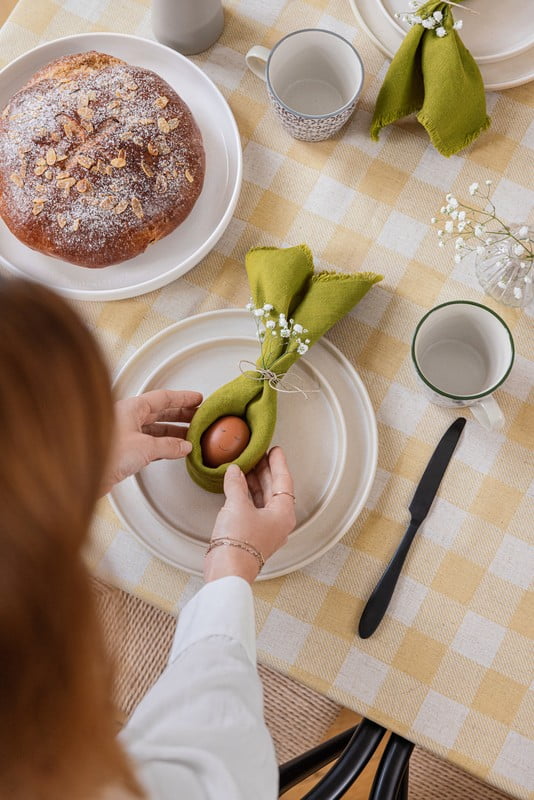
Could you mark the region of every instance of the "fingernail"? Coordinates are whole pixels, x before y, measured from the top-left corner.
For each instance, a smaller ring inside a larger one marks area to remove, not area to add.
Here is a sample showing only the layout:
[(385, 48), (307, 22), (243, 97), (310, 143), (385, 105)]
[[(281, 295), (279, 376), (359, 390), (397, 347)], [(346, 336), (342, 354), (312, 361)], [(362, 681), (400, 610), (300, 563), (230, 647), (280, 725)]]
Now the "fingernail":
[(237, 464), (230, 464), (227, 469), (227, 473), (231, 476), (235, 475), (236, 477), (241, 471)]
[(191, 442), (184, 439), (183, 443), (182, 448), (186, 455), (190, 453), (191, 452), (193, 447)]

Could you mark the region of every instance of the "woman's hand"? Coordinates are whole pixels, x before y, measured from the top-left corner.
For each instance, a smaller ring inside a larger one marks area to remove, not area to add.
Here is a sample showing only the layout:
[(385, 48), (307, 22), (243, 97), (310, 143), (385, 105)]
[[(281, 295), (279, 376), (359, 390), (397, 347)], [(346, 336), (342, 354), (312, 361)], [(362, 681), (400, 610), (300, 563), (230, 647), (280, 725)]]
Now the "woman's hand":
[[(296, 525), (293, 483), (282, 448), (274, 447), (246, 477), (236, 465), (232, 465), (227, 469), (224, 480), (225, 504), (217, 516), (211, 541), (226, 538), (248, 543), (259, 552), (265, 561), (286, 543), (289, 534)], [(229, 575), (237, 575), (252, 583), (259, 572), (260, 562), (254, 555), (238, 546), (226, 544), (214, 547), (205, 557), (204, 576), (207, 582)]]
[(107, 470), (103, 479), (102, 494), (106, 494), (115, 484), (132, 475), (154, 460), (183, 458), (190, 452), (192, 447), (190, 442), (185, 441), (187, 426), (175, 423), (189, 423), (202, 400), (202, 396), (199, 392), (189, 391), (156, 390), (134, 397), (126, 398), (115, 403), (115, 433)]

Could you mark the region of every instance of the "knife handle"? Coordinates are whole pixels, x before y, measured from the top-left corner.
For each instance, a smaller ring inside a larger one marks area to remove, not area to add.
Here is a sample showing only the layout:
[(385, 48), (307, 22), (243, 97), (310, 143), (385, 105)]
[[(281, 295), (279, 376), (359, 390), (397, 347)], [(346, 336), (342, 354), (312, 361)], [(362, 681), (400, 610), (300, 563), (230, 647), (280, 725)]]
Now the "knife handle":
[(358, 632), (360, 637), (365, 639), (372, 635), (379, 625), (386, 611), (392, 596), (409, 549), (420, 523), (412, 520), (396, 551), (375, 588), (367, 601), (359, 621)]

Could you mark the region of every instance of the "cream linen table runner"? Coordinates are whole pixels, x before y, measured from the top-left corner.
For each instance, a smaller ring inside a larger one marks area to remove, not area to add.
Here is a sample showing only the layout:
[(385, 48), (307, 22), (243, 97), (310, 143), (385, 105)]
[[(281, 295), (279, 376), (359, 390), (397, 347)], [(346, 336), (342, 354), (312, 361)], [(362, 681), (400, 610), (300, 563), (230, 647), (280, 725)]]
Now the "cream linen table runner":
[[(532, 683), (534, 606), (532, 600), (534, 492), (533, 458), (534, 440), (532, 312), (502, 307), (482, 293), (470, 264), (454, 264), (452, 249), (439, 249), (430, 221), (449, 190), (462, 197), (472, 182), (492, 179), (500, 212), (510, 221), (525, 222), (533, 207), (534, 84), (486, 96), (493, 125), (469, 148), (446, 160), (435, 151), (423, 129), (412, 119), (384, 128), (377, 144), (369, 139), (370, 120), (388, 63), (357, 26), (348, 0), (246, 0), (226, 3), (224, 35), (208, 52), (192, 58), (220, 88), (237, 119), (244, 153), (244, 180), (240, 200), (230, 225), (211, 253), (185, 276), (155, 292), (123, 301), (74, 303), (100, 341), (114, 372), (152, 335), (190, 314), (245, 305), (249, 297), (243, 257), (250, 247), (309, 244), (319, 269), (378, 272), (386, 277), (327, 336), (357, 368), (370, 395), (378, 421), (379, 449), (377, 477), (366, 506), (349, 532), (324, 557), (295, 573), (255, 585), (260, 660), (396, 731), (519, 798), (534, 798), (534, 763)], [(496, 395), (507, 419), (503, 433), (487, 432), (470, 418), (435, 503), (410, 554), (389, 612), (376, 634), (364, 642), (354, 634), (363, 605), (406, 528), (408, 503), (436, 442), (457, 413), (427, 403), (410, 368), (409, 341), (416, 322), (433, 304), (461, 298), (482, 302), (502, 314), (512, 331), (518, 352), (512, 374)], [(353, 119), (334, 140), (311, 144), (294, 141), (279, 126), (267, 102), (264, 84), (245, 69), (244, 54), (255, 42), (269, 46), (292, 29), (317, 26), (333, 30), (350, 39), (361, 53), (366, 72), (364, 91)], [(0, 58), (3, 64), (44, 41), (75, 33), (111, 30), (151, 38), (149, 0), (21, 0), (0, 33)], [(200, 580), (155, 559), (119, 523), (106, 499), (99, 506), (87, 559), (92, 571), (175, 613), (200, 586)]]

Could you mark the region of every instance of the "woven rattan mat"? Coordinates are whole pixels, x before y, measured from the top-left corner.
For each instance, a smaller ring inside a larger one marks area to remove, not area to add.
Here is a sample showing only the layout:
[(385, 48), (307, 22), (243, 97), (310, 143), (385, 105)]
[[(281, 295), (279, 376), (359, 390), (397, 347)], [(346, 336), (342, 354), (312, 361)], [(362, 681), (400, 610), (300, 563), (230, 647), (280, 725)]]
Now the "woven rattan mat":
[[(136, 597), (93, 578), (98, 611), (108, 649), (116, 665), (115, 698), (119, 720), (124, 723), (146, 692), (165, 668), (177, 621), (174, 616)], [(278, 762), (282, 763), (314, 746), (323, 739), (340, 711), (339, 706), (316, 692), (273, 670), (260, 664), (259, 673), (263, 684), (265, 717), (275, 745)], [(415, 748), (410, 763), (410, 800), (507, 800), (508, 796), (498, 791), (420, 748)]]

